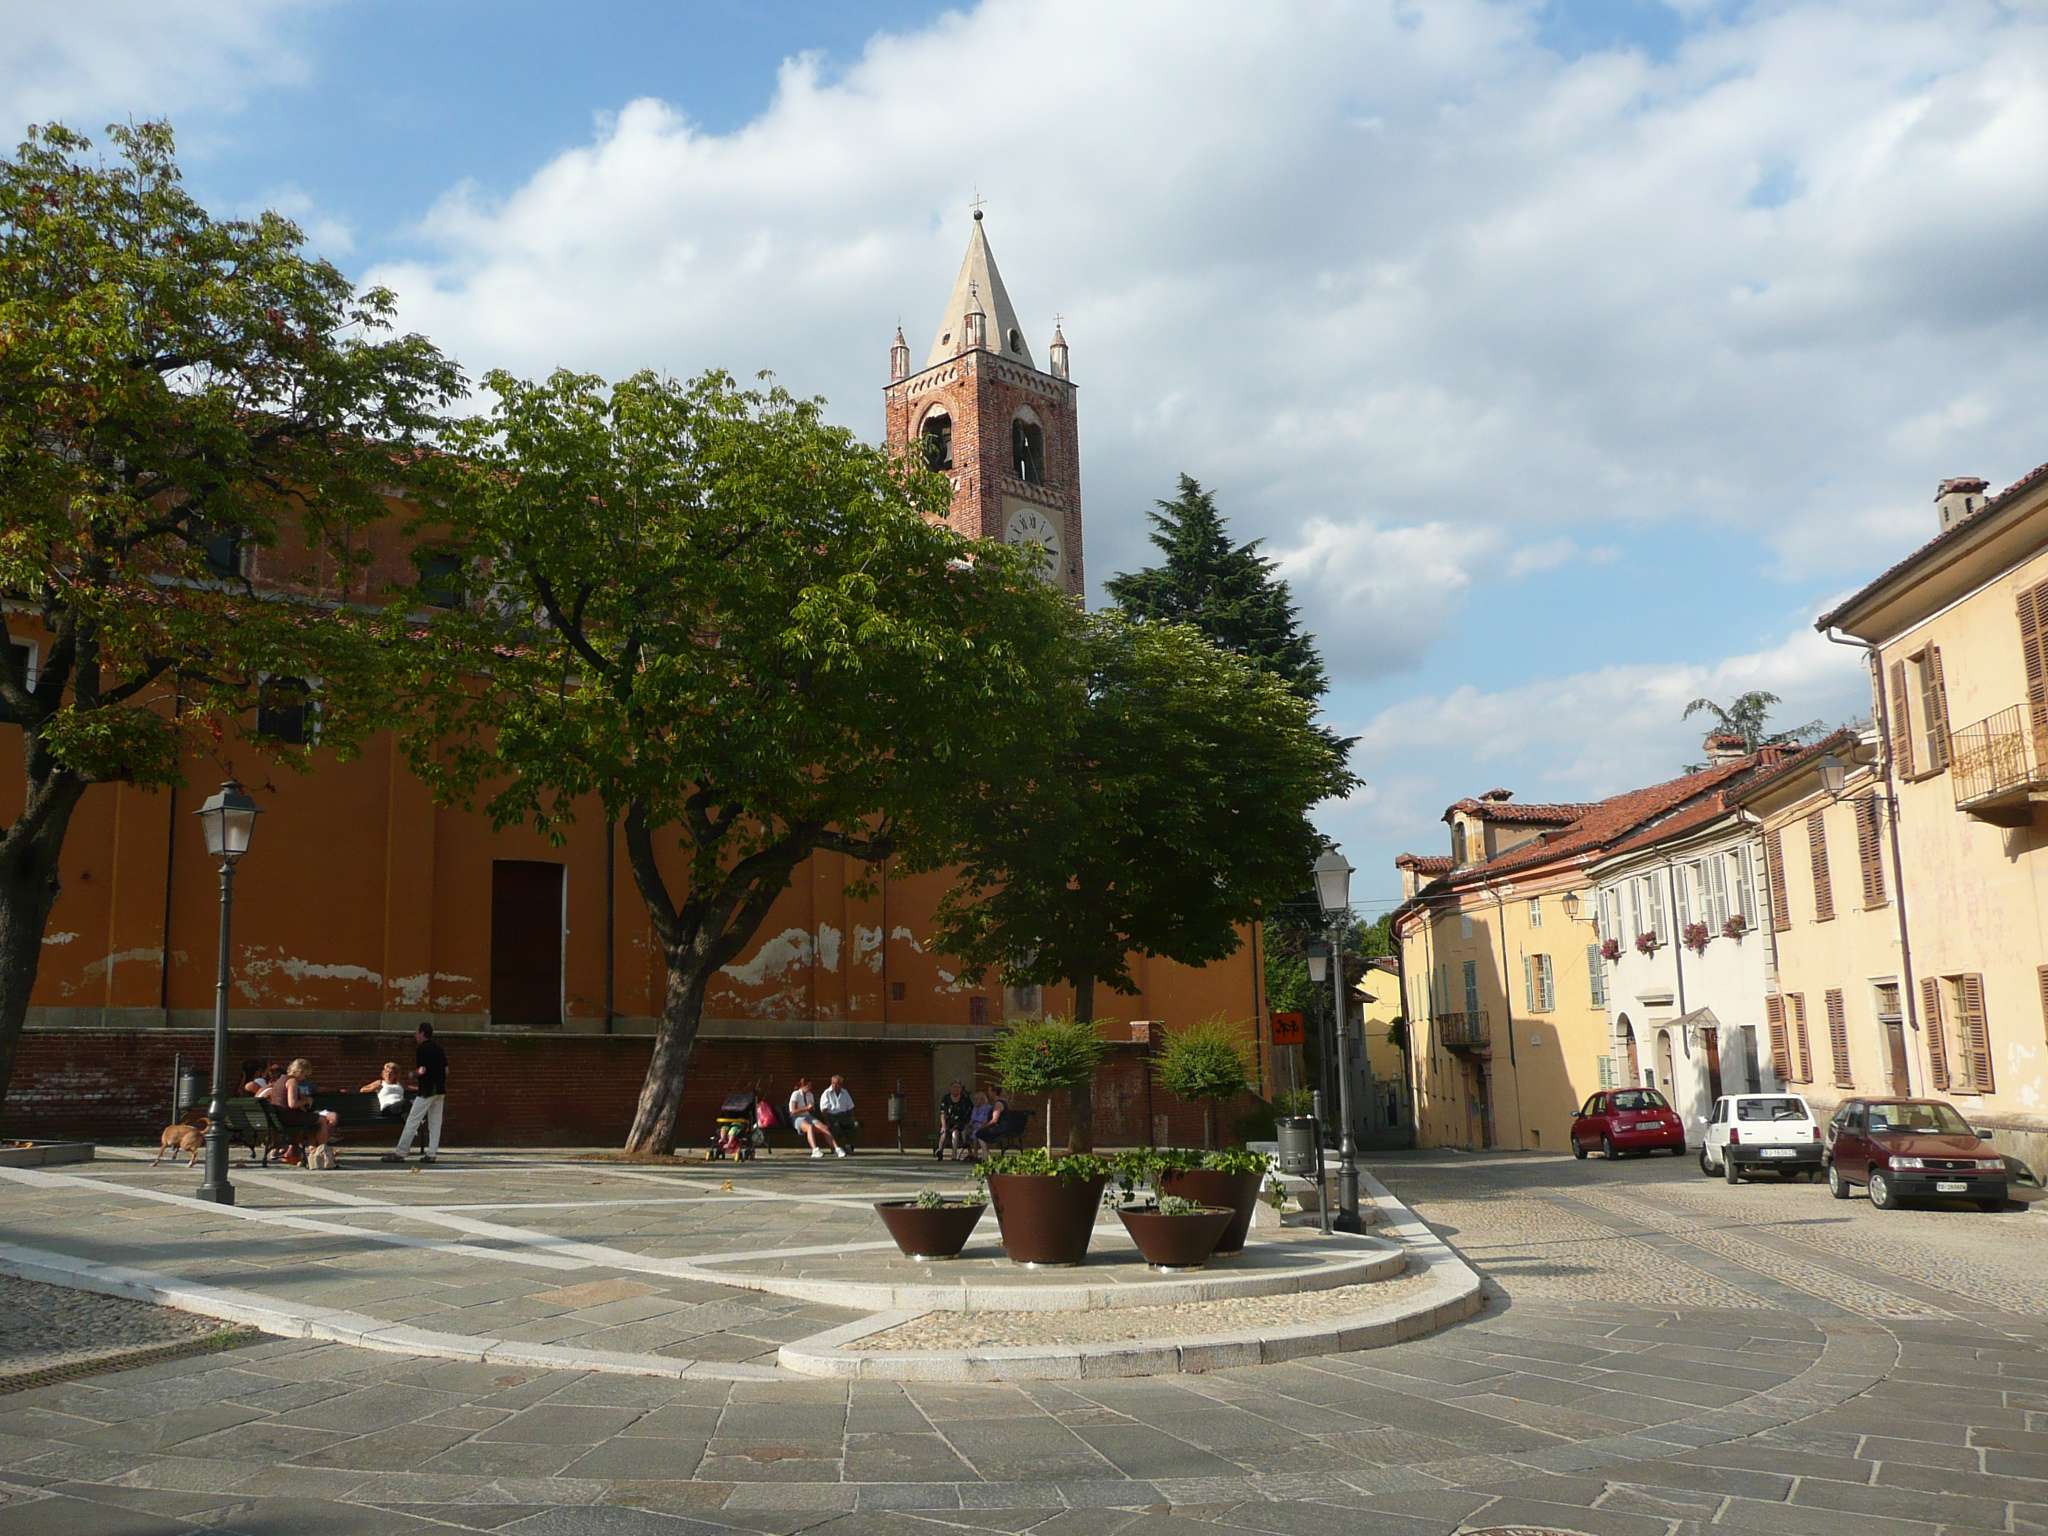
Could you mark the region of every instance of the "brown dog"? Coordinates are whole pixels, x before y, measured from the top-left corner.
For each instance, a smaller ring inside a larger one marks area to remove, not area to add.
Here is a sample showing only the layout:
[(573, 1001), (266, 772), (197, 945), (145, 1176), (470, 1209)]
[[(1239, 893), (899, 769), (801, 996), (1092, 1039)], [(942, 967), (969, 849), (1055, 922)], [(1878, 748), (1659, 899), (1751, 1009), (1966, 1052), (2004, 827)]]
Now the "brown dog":
[(188, 1168), (195, 1167), (204, 1145), (204, 1134), (210, 1122), (205, 1114), (194, 1116), (191, 1123), (181, 1122), (165, 1127), (161, 1134), (159, 1153), (150, 1166), (154, 1167), (168, 1155), (189, 1152)]

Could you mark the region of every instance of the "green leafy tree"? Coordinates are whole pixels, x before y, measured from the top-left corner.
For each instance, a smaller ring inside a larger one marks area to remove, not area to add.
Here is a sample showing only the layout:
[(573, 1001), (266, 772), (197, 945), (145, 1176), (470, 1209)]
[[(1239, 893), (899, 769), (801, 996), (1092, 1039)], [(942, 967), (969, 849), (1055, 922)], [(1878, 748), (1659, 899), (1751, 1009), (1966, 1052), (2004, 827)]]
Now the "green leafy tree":
[(1179, 1098), (1204, 1105), (1204, 1148), (1215, 1147), (1215, 1115), (1217, 1102), (1248, 1092), (1252, 1085), (1249, 1039), (1244, 1026), (1217, 1015), (1168, 1031), (1154, 1061), (1154, 1075), (1162, 1087)]
[(406, 478), (406, 443), (430, 427), (462, 384), (457, 368), (420, 337), (392, 334), (393, 296), (380, 288), (358, 292), (336, 267), (307, 255), (301, 231), (282, 216), (218, 221), (184, 190), (167, 124), (110, 128), (116, 159), (93, 160), (90, 141), (60, 126), (36, 127), (0, 169), (0, 588), (11, 635), (35, 647), (34, 679), (13, 648), (0, 672), (0, 725), (19, 731), (23, 784), (19, 812), (0, 834), (0, 1095), (8, 1082), (58, 884), (59, 857), (73, 814), (93, 784), (177, 785), (186, 749), (215, 750), (267, 675), (319, 680), (322, 747), (342, 750), (392, 693), (381, 684), (373, 626), (345, 600), (362, 596), (360, 527), (388, 514), (381, 492)]
[(1046, 1129), (1048, 1150), (1052, 1144), (1052, 1094), (1090, 1083), (1109, 1053), (1107, 1043), (1101, 1039), (1093, 1023), (1055, 1016), (1014, 1020), (1003, 1028), (987, 1048), (988, 1065), (1007, 1095), (1040, 1095), (1046, 1098)]
[(1771, 730), (1769, 723), (1769, 712), (1783, 700), (1768, 691), (1754, 690), (1740, 694), (1725, 706), (1704, 697), (1695, 698), (1685, 706), (1682, 719), (1703, 711), (1713, 719), (1716, 730), (1742, 736), (1747, 752), (1754, 752), (1767, 745), (1799, 744), (1818, 739), (1827, 729), (1819, 719), (1789, 729)]
[[(936, 941), (976, 976), (993, 967), (1012, 985), (1066, 983), (1073, 988), (1075, 1018), (1093, 1022), (1098, 988), (1135, 993), (1128, 957), (1140, 953), (1200, 965), (1234, 953), (1244, 928), (1294, 892), (1321, 844), (1306, 815), (1317, 801), (1345, 793), (1355, 782), (1343, 765), (1343, 750), (1313, 729), (1309, 705), (1274, 677), (1214, 645), (1191, 627), (1098, 614), (1084, 620), (1072, 686), (1053, 689), (1032, 749), (975, 794), (958, 801), (963, 877), (939, 908)], [(1092, 1097), (1084, 1087), (1073, 1094), (1073, 1142), (1085, 1147), (1092, 1130)]]
[(527, 823), (555, 837), (582, 810), (614, 818), (667, 971), (650, 1064), (625, 1146), (658, 1153), (674, 1149), (687, 1069), (710, 982), (749, 942), (800, 864), (818, 849), (870, 863), (893, 855), (915, 868), (944, 860), (944, 806), (1023, 752), (1037, 731), (1039, 679), (1056, 677), (1076, 616), (1011, 550), (968, 542), (941, 525), (949, 487), (824, 421), (819, 404), (710, 372), (688, 384), (642, 372), (618, 383), (561, 371), (541, 383), (490, 374), (491, 409), (452, 428), (432, 471), (479, 601), (438, 616), (413, 642), (414, 685), (424, 699), (411, 742), (416, 769), (448, 799), (481, 801), (495, 825)]
[(1328, 689), (1327, 675), (1313, 638), (1302, 631), (1287, 582), (1273, 576), (1277, 563), (1260, 553), (1260, 540), (1234, 544), (1213, 496), (1192, 477), (1181, 474), (1175, 499), (1154, 504), (1151, 541), (1162, 557), (1161, 564), (1110, 578), (1105, 588), (1118, 609), (1133, 618), (1191, 625), (1216, 644), (1283, 680), (1298, 697), (1313, 703)]

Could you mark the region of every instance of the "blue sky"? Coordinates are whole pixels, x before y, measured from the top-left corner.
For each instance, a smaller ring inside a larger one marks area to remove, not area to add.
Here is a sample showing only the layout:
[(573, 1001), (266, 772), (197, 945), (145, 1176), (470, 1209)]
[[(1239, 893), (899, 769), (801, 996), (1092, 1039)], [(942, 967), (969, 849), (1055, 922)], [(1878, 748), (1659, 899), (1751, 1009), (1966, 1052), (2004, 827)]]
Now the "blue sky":
[(107, 0), (68, 8), (1, 2), (0, 114), (15, 121), (170, 115), (194, 185), (217, 208), (283, 207), (352, 273), (396, 288), (405, 315), (472, 369), (770, 367), (860, 431), (878, 432), (886, 344), (898, 317), (921, 355), (965, 241), (968, 198), (985, 195), (991, 244), (1036, 347), (1064, 312), (1080, 394), (1090, 582), (1145, 559), (1143, 508), (1184, 470), (1215, 488), (1236, 529), (1281, 557), (1336, 677), (1329, 714), (1358, 735), (1367, 789), (1322, 817), (1353, 858), (1368, 911), (1392, 897), (1395, 851), (1441, 851), (1443, 805), (1499, 783), (1527, 798), (1587, 798), (1672, 774), (1697, 751), (1684, 700), (1763, 686), (1786, 696), (1785, 720), (1842, 719), (1868, 708), (1854, 657), (1811, 634), (1811, 616), (1932, 531), (1935, 481), (1969, 472), (2003, 485), (2046, 458), (2048, 177), (2048, 14), (2029, 1), (1383, 0), (1321, 6), (1002, 0), (962, 7), (730, 1), (585, 5)]

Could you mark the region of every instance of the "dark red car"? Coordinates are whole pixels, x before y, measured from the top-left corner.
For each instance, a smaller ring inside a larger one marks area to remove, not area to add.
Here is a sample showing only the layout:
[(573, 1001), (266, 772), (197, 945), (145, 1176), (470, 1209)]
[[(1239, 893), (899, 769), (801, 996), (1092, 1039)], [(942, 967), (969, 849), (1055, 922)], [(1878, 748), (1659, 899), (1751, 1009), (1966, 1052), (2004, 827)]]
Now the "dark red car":
[(1625, 1152), (1669, 1151), (1682, 1157), (1687, 1149), (1683, 1123), (1659, 1091), (1650, 1088), (1634, 1087), (1594, 1093), (1577, 1113), (1570, 1131), (1573, 1156), (1583, 1158), (1596, 1145), (1610, 1160)]
[(1928, 1099), (1855, 1099), (1844, 1101), (1830, 1121), (1824, 1154), (1830, 1190), (1836, 1199), (1848, 1199), (1854, 1184), (1866, 1184), (1873, 1208), (1890, 1211), (1909, 1197), (1971, 1199), (1985, 1210), (2000, 1210), (2007, 1201), (2007, 1169), (2003, 1157), (1947, 1102)]

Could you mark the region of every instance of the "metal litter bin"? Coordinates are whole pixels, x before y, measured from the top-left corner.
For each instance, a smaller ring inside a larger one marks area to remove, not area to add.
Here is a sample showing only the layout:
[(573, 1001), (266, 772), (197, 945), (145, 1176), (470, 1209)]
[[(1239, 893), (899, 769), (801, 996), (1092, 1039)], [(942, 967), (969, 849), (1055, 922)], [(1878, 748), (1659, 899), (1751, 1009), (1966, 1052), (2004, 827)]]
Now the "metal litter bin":
[(1317, 1169), (1319, 1149), (1316, 1121), (1310, 1117), (1287, 1117), (1277, 1121), (1277, 1159), (1279, 1171), (1287, 1175), (1313, 1177)]

